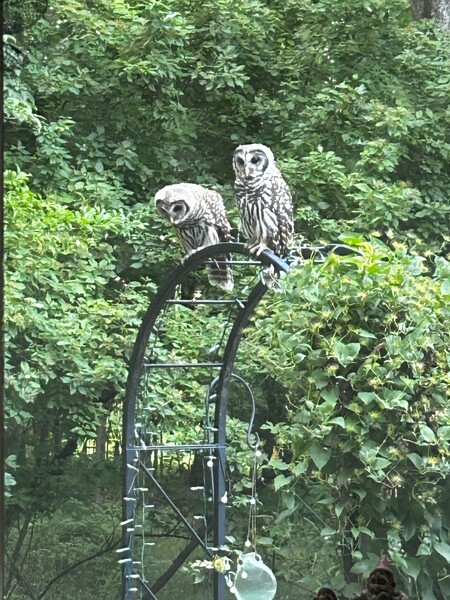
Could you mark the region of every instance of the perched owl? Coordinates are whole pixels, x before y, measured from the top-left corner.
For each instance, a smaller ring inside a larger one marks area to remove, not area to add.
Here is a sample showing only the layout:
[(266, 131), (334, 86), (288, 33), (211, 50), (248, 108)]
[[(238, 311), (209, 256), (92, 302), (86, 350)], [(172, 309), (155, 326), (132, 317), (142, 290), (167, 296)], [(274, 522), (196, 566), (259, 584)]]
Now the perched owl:
[[(267, 147), (261, 144), (249, 144), (238, 146), (233, 155), (233, 167), (236, 175), (234, 187), (243, 230), (250, 243), (250, 251), (258, 255), (267, 248), (282, 256), (287, 254), (293, 231), (293, 209), (290, 189), (276, 166), (272, 151)], [(269, 268), (263, 271), (264, 280), (268, 286), (273, 278)]]
[[(227, 219), (225, 208), (222, 197), (218, 192), (207, 189), (199, 185), (188, 183), (180, 183), (163, 187), (155, 195), (156, 210), (174, 226), (181, 245), (187, 257), (197, 250), (220, 242), (231, 241), (230, 225)], [(210, 264), (208, 268), (208, 275), (210, 283), (228, 291), (233, 290), (233, 278), (230, 266), (225, 264)], [(218, 257), (218, 263), (226, 262), (226, 257)]]

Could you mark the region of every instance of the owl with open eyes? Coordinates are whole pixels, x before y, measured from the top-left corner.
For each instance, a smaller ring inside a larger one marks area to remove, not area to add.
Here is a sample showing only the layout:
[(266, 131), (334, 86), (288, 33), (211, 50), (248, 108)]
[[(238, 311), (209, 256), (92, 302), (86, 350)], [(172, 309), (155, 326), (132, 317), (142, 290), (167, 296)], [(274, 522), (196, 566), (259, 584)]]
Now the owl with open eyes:
[[(292, 238), (293, 230), (293, 209), (291, 193), (288, 185), (276, 165), (273, 153), (267, 146), (259, 144), (238, 145), (233, 156), (233, 166), (235, 173), (235, 179), (234, 188), (243, 231), (249, 240), (249, 250), (257, 255), (267, 248), (271, 250), (278, 255), (285, 256)], [(272, 277), (267, 269), (263, 274), (264, 281), (269, 285)]]
[[(204, 247), (231, 240), (230, 232), (231, 228), (226, 215), (225, 206), (221, 195), (217, 192), (192, 183), (179, 183), (164, 187), (155, 194), (155, 202), (158, 212), (171, 223), (175, 230), (181, 246), (185, 253), (185, 257)], [(217, 264), (208, 265), (208, 275), (210, 283), (230, 292), (234, 285), (231, 267), (225, 263), (226, 256), (217, 258)]]

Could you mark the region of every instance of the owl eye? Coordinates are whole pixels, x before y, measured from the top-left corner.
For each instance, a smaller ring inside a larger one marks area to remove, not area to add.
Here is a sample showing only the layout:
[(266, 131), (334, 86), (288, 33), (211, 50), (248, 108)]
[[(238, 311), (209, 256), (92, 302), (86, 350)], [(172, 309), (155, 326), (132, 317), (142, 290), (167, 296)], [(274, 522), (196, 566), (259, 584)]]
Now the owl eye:
[(179, 205), (174, 205), (173, 210), (174, 212), (179, 213), (183, 209), (182, 205), (178, 204)]
[(239, 157), (238, 156), (236, 160), (237, 164), (238, 164), (242, 166), (244, 165), (244, 161), (243, 158)]
[(256, 164), (260, 162), (260, 157), (256, 156), (253, 156), (251, 159), (251, 163)]

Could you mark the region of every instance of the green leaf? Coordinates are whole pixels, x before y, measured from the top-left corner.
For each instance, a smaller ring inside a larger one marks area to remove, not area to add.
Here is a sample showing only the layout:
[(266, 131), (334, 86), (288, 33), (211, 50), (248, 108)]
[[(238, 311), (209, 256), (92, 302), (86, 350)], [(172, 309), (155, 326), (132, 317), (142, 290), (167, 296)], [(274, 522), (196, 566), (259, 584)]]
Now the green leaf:
[(404, 569), (409, 576), (416, 580), (421, 570), (421, 566), (420, 559), (418, 559), (414, 557), (408, 557), (406, 560), (406, 565), (405, 563)]
[(292, 475), (287, 477), (281, 474), (274, 479), (274, 487), (275, 491), (276, 491), (288, 485), (290, 485), (293, 480), (293, 479)]
[(339, 400), (339, 391), (337, 387), (333, 387), (333, 388), (326, 389), (322, 389), (320, 394), (322, 398), (328, 402), (329, 403), (333, 405)]
[(292, 472), (297, 477), (304, 474), (306, 470), (306, 467), (303, 462), (297, 462)]
[(367, 574), (367, 573), (370, 568), (367, 562), (368, 561), (359, 561), (353, 565), (351, 569), (352, 573), (359, 574)]
[(450, 441), (450, 426), (445, 425), (447, 426), (442, 426), (437, 429), (437, 436), (441, 439), (445, 441)]
[(439, 580), (439, 587), (441, 591), (443, 598), (450, 598), (450, 580), (447, 578), (443, 578)]
[(442, 282), (440, 287), (442, 295), (450, 295), (450, 279), (447, 279)]
[(278, 458), (271, 458), (268, 464), (268, 466), (269, 466), (275, 469), (284, 470), (288, 470), (291, 466)]
[(278, 515), (275, 521), (277, 524), (281, 522), (287, 518), (287, 517), (291, 516), (294, 511), (291, 509), (283, 509)]
[(373, 392), (360, 392), (356, 395), (362, 400), (365, 405), (369, 405), (369, 404), (374, 401), (379, 397)]
[(433, 546), (436, 551), (447, 560), (447, 561), (450, 565), (450, 545), (446, 543), (441, 541), (442, 542), (437, 542), (433, 543)]
[(437, 600), (433, 590), (433, 583), (428, 574), (421, 572), (417, 580), (418, 584), (419, 596), (420, 600)]
[(334, 424), (339, 426), (345, 429), (345, 419), (342, 417), (336, 417), (327, 421), (327, 424)]
[(264, 546), (273, 546), (273, 538), (268, 536), (261, 536), (257, 535), (256, 538), (256, 542), (261, 545)]
[(336, 530), (329, 527), (324, 527), (320, 532), (321, 537), (330, 537), (338, 533)]
[(333, 351), (338, 361), (344, 366), (346, 366), (352, 363), (358, 357), (361, 347), (360, 343), (353, 343), (345, 344), (341, 342), (337, 342), (332, 345)]
[(292, 511), (295, 509), (296, 505), (295, 498), (294, 494), (287, 492), (283, 492), (282, 495), (282, 499), (283, 503), (286, 507), (288, 509)]
[(421, 424), (419, 427), (421, 437), (428, 443), (435, 443), (436, 439), (435, 434), (431, 428), (426, 425)]
[(424, 460), (421, 456), (416, 453), (408, 453), (407, 455), (408, 457), (417, 469), (422, 469), (425, 463)]
[(320, 471), (328, 462), (331, 457), (331, 449), (320, 445), (316, 443), (314, 443), (309, 450), (310, 456)]

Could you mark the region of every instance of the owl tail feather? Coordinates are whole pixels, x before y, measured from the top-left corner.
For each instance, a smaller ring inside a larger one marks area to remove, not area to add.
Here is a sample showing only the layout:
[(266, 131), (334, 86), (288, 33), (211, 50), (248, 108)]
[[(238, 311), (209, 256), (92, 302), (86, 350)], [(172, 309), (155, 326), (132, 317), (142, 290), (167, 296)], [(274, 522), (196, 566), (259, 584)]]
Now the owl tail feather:
[(233, 276), (231, 267), (226, 264), (226, 257), (220, 256), (215, 262), (214, 260), (212, 264), (208, 265), (208, 276), (210, 284), (219, 287), (225, 291), (230, 292), (233, 290), (234, 284)]

